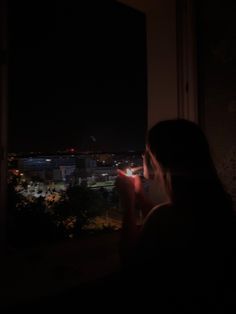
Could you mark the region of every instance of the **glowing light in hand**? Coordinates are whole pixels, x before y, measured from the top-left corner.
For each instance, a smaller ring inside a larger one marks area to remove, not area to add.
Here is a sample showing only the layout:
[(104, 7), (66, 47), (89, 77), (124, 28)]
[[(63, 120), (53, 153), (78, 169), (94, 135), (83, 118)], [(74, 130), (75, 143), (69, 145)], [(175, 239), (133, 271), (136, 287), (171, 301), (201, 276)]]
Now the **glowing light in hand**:
[(126, 176), (130, 176), (129, 177), (133, 176), (133, 174), (132, 170), (128, 168), (126, 171)]

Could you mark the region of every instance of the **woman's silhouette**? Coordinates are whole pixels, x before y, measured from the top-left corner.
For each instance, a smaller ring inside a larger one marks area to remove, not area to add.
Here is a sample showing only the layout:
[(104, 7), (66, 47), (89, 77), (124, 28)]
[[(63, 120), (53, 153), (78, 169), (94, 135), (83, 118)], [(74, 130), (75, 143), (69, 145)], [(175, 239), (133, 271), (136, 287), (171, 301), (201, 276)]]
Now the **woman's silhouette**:
[[(195, 124), (186, 120), (179, 119), (159, 122), (148, 132), (146, 148), (144, 156), (144, 173), (145, 177), (155, 181), (160, 185), (166, 196), (165, 203), (155, 205), (146, 196), (143, 190), (141, 181), (138, 176), (126, 176), (124, 172), (120, 171), (117, 181), (124, 213), (121, 246), (121, 255), (123, 263), (123, 279), (127, 288), (136, 291), (144, 300), (147, 295), (154, 301), (170, 306), (183, 312), (201, 308), (202, 306), (211, 308), (223, 306), (232, 302), (233, 298), (233, 283), (235, 244), (235, 219), (231, 199), (224, 189), (219, 179), (211, 157), (207, 141), (201, 129)], [(136, 222), (136, 209), (141, 209), (143, 213), (143, 223), (140, 228)], [(151, 298), (151, 294), (155, 295), (157, 299)]]

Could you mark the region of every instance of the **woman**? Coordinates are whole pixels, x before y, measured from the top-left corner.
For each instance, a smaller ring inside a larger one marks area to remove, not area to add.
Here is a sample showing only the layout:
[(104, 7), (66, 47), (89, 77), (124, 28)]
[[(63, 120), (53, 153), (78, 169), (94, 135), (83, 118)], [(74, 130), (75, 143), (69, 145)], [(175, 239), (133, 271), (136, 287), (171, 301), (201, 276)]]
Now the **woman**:
[[(231, 199), (224, 189), (219, 179), (211, 157), (207, 141), (203, 133), (197, 125), (187, 120), (180, 119), (163, 121), (155, 125), (149, 132), (147, 138), (146, 151), (144, 155), (144, 176), (158, 183), (166, 197), (164, 203), (155, 205), (145, 196), (139, 176), (126, 176), (124, 172), (120, 171), (117, 181), (124, 213), (121, 246), (121, 254), (127, 287), (138, 288), (138, 292), (148, 295), (154, 292), (150, 287), (155, 285), (155, 291), (162, 301), (166, 304), (186, 310), (186, 307), (201, 305), (217, 306), (228, 303), (224, 298), (229, 298), (232, 293), (232, 268), (235, 250), (235, 219)], [(136, 224), (137, 209), (141, 209), (143, 213), (143, 223), (141, 227)]]

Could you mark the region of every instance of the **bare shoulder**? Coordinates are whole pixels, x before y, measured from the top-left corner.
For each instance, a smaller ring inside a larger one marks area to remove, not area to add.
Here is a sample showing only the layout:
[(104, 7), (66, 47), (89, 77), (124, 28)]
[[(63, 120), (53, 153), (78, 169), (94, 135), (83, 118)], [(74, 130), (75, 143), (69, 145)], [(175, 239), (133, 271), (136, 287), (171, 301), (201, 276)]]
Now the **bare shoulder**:
[(143, 228), (143, 233), (142, 235), (144, 239), (147, 238), (151, 239), (154, 241), (164, 241), (163, 243), (169, 242), (172, 243), (179, 241), (183, 242), (182, 238), (191, 233), (192, 226), (191, 218), (184, 214), (180, 209), (175, 206), (171, 204), (164, 204), (155, 208), (150, 213), (150, 214), (145, 221)]
[(153, 235), (161, 232), (167, 228), (169, 223), (170, 225), (170, 221), (174, 220), (174, 210), (173, 205), (169, 204), (161, 204), (163, 205), (156, 206), (151, 210), (145, 219), (142, 228), (143, 234), (147, 234)]
[(144, 224), (144, 226), (154, 223), (163, 221), (163, 223), (166, 219), (167, 221), (174, 216), (176, 211), (175, 207), (171, 204), (170, 203), (166, 203), (154, 207), (150, 212), (145, 219)]

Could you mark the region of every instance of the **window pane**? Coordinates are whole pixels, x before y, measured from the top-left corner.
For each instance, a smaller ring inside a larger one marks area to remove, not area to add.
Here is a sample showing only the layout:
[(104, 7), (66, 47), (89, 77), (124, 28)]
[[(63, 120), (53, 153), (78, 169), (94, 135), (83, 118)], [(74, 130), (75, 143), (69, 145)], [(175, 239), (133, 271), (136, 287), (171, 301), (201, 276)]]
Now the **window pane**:
[(82, 4), (77, 1), (66, 1), (63, 5), (57, 1), (44, 1), (35, 1), (11, 2), (9, 9), (9, 42), (10, 48), (9, 65), (9, 129), (8, 244), (16, 253), (14, 257), (15, 278), (9, 281), (6, 275), (6, 286), (9, 282), (11, 294), (10, 303), (51, 293), (69, 287), (73, 284), (91, 280), (113, 271), (118, 266), (119, 230), (122, 216), (116, 191), (114, 186), (117, 168), (137, 167), (142, 164), (147, 115), (146, 100), (146, 63), (145, 18), (143, 14), (117, 3)]

